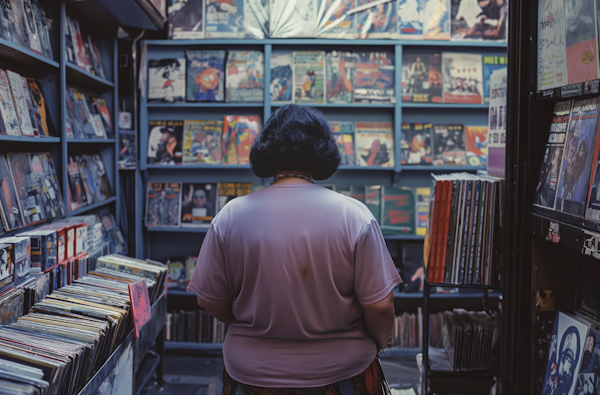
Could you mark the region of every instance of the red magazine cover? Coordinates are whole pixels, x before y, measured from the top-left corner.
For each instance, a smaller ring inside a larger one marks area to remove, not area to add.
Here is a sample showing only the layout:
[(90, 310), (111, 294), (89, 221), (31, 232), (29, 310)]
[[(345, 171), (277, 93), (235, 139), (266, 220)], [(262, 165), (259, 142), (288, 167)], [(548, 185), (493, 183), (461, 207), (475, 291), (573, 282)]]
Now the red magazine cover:
[(152, 311), (145, 279), (141, 279), (128, 285), (134, 329), (136, 339), (140, 336), (141, 330), (145, 324), (151, 320), (152, 316)]

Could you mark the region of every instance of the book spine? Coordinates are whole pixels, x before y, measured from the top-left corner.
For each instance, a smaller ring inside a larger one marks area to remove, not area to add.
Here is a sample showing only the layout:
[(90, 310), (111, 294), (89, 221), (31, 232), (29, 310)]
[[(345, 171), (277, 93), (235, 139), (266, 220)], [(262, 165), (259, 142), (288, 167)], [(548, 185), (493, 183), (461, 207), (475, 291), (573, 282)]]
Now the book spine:
[(468, 225), (468, 221), (470, 212), (471, 198), (471, 193), (473, 186), (470, 180), (466, 182), (466, 198), (464, 214), (463, 221), (461, 244), (461, 248), (459, 266), (459, 274), (458, 283), (464, 284), (466, 279), (465, 274), (466, 251), (467, 247)]
[(477, 243), (475, 261), (475, 279), (474, 284), (481, 284), (482, 263), (482, 259), (481, 255), (484, 243), (483, 236), (484, 225), (486, 217), (487, 207), (487, 198), (489, 183), (488, 181), (483, 181), (481, 189), (481, 198), (477, 234)]
[(456, 226), (456, 222), (457, 194), (457, 186), (458, 182), (455, 180), (451, 182), (451, 194), (450, 205), (449, 226), (447, 240), (445, 263), (445, 267), (444, 280), (445, 283), (450, 283), (451, 281), (452, 265), (453, 261), (452, 257), (454, 252), (453, 245)]
[(433, 212), (433, 218), (430, 229), (431, 239), (428, 263), (427, 270), (428, 268), (428, 282), (433, 283), (435, 280), (435, 269), (437, 238), (437, 226), (439, 222), (439, 218), (441, 206), (441, 201), (442, 193), (441, 188), (442, 184), (441, 181), (436, 181), (434, 189), (434, 196), (432, 196)]
[(474, 277), (473, 277), (475, 269), (474, 268), (475, 263), (474, 260), (475, 249), (477, 230), (480, 202), (479, 204), (480, 194), (481, 181), (477, 180), (475, 183), (474, 197), (473, 208), (471, 215), (473, 221), (470, 221), (469, 232), (470, 233), (469, 248), (468, 255), (469, 253), (467, 264), (469, 269), (468, 280), (468, 284), (474, 284)]
[(449, 231), (450, 224), (451, 208), (452, 201), (453, 181), (446, 181), (445, 184), (446, 190), (445, 213), (442, 231), (442, 236), (440, 241), (442, 250), (440, 256), (441, 254), (441, 264), (440, 262), (441, 269), (439, 273), (439, 282), (444, 282), (445, 278), (446, 269), (447, 243)]

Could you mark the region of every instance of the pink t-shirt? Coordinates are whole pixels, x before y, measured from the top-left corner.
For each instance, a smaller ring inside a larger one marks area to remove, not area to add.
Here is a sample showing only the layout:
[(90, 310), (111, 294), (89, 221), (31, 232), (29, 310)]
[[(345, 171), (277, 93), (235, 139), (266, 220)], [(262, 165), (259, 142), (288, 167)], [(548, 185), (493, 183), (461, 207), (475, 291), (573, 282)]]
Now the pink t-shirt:
[(221, 303), (233, 300), (233, 313), (235, 320), (229, 327), (223, 346), (224, 363), (230, 376), (241, 383), (264, 387), (293, 388), (322, 386), (352, 377), (364, 371), (373, 362), (376, 352), (375, 342), (366, 330), (360, 304), (370, 304), (381, 300), (402, 281), (395, 268), (376, 220), (365, 206), (357, 200), (310, 183), (291, 183), (274, 185), (229, 202), (215, 217), (204, 240), (189, 290), (208, 302)]

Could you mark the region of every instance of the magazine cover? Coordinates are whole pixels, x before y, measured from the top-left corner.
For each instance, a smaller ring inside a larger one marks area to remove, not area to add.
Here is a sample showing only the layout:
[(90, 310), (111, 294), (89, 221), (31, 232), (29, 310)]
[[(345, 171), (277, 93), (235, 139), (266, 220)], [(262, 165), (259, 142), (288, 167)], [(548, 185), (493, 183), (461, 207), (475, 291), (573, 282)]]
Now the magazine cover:
[(68, 169), (69, 180), (70, 202), (70, 211), (80, 208), (87, 204), (87, 200), (83, 183), (80, 175), (79, 168), (77, 162), (73, 158), (69, 158)]
[(186, 77), (186, 58), (176, 58), (174, 59), (154, 59), (148, 60), (148, 102), (176, 102), (185, 101)]
[(537, 91), (544, 90), (567, 85), (571, 81), (568, 81), (567, 70), (566, 34), (565, 25), (565, 8), (564, 0), (538, 0), (538, 16), (537, 25), (538, 41), (537, 60), (538, 64), (537, 73)]
[(119, 169), (135, 169), (137, 165), (137, 135), (136, 131), (130, 130), (118, 130), (119, 142)]
[(214, 164), (221, 164), (221, 149), (222, 121), (187, 120), (184, 122), (183, 143), (183, 164), (197, 164), (201, 163)]
[(6, 72), (9, 83), (14, 105), (21, 129), (21, 134), (24, 136), (35, 136), (35, 134), (32, 127), (27, 104), (22, 88), (21, 76), (14, 72), (7, 70)]
[(332, 51), (326, 53), (326, 95), (328, 103), (353, 103), (353, 98), (354, 63), (354, 54), (350, 52), (344, 52)]
[(14, 43), (18, 45), (20, 44), (17, 32), (18, 21), (16, 21), (14, 16), (13, 9), (13, 4), (12, 0), (0, 0), (0, 36), (6, 40)]
[(29, 49), (31, 48), (27, 31), (25, 16), (23, 12), (23, 0), (11, 0), (12, 18), (13, 18), (19, 43), (23, 47)]
[(56, 135), (56, 131), (55, 131), (46, 100), (42, 91), (40, 83), (33, 79), (27, 77), (27, 80), (29, 91), (34, 107), (34, 111), (36, 118), (40, 135), (43, 135), (47, 137)]
[(415, 188), (417, 217), (416, 220), (416, 235), (425, 236), (428, 222), (429, 208), (429, 204), (431, 200), (431, 188), (423, 187)]
[(358, 160), (360, 166), (367, 166), (394, 167), (394, 141), (392, 124), (385, 122), (355, 122), (355, 141), (356, 153)]
[(187, 227), (202, 226), (210, 223), (216, 214), (218, 207), (218, 191), (217, 184), (189, 183), (184, 183), (183, 188), (181, 212), (181, 227)]
[[(48, 219), (64, 217), (66, 213), (63, 200), (52, 157), (49, 152), (33, 154), (31, 154), (32, 168), (38, 180), (42, 193), (42, 197), (46, 196), (46, 218)], [(37, 166), (38, 162), (41, 168), (41, 174)], [(53, 216), (49, 216), (48, 213), (53, 213)]]
[(105, 132), (108, 138), (114, 138), (114, 130), (111, 117), (110, 111), (105, 98), (101, 97), (93, 97), (93, 107), (99, 116), (100, 115)]
[(16, 193), (9, 166), (5, 156), (0, 153), (0, 197), (1, 209), (0, 211), (2, 223), (5, 231), (10, 231), (24, 226), (22, 213), (19, 208), (18, 198)]
[(381, 229), (383, 233), (390, 232), (408, 234), (415, 234), (416, 222), (416, 205), (414, 191), (410, 188), (400, 188), (381, 186)]
[(45, 11), (43, 7), (39, 4), (37, 0), (32, 0), (32, 5), (34, 10), (34, 14), (37, 26), (41, 44), (42, 48), (43, 55), (53, 60), (53, 53), (50, 41), (49, 34), (49, 30)]
[(431, 134), (432, 124), (415, 123), (411, 124), (403, 123), (402, 128), (403, 140), (401, 148), (401, 154), (402, 160), (401, 164), (414, 165), (431, 165), (433, 161), (431, 143)]
[(230, 201), (238, 197), (247, 195), (252, 192), (252, 183), (244, 183), (224, 182), (218, 184), (218, 201), (219, 205), (218, 209), (220, 210)]
[(0, 69), (0, 110), (7, 135), (22, 135), (21, 130), (14, 105), (11, 91), (7, 76), (4, 70)]
[(454, 103), (477, 104), (483, 103), (483, 85), (482, 62), (482, 55), (476, 54), (466, 54), (443, 52), (442, 57), (443, 89), (443, 99), (444, 103)]
[(34, 11), (31, 0), (21, 0), (22, 12), (23, 20), (22, 18), (23, 25), (28, 37), (29, 41), (29, 45), (30, 49), (40, 54), (43, 54), (43, 52), (35, 16)]
[(92, 179), (97, 197), (101, 201), (113, 196), (113, 194), (105, 167), (101, 157), (97, 154), (93, 154), (88, 156), (87, 157), (87, 168)]
[(224, 124), (223, 130), (225, 134), (222, 137), (224, 146), (223, 147), (223, 151), (230, 146), (230, 142), (233, 138), (236, 148), (237, 165), (238, 164), (244, 165), (249, 164), (249, 155), (251, 147), (256, 137), (260, 131), (260, 121), (258, 116), (225, 116), (223, 126)]
[(595, 0), (582, 0), (574, 1), (565, 1), (566, 29), (566, 51), (568, 82), (569, 85), (593, 80), (599, 78), (598, 48), (597, 13), (596, 9), (597, 3)]
[(96, 190), (90, 170), (87, 163), (87, 155), (78, 155), (74, 157), (78, 166), (83, 187), (86, 198), (87, 203), (90, 204), (98, 202), (101, 200)]
[(341, 156), (341, 160), (340, 165), (353, 166), (357, 164), (354, 147), (354, 139), (355, 127), (354, 122), (344, 121), (333, 121), (329, 122), (335, 137)]
[(548, 138), (544, 153), (543, 161), (540, 172), (540, 175), (536, 189), (534, 204), (546, 208), (553, 209), (555, 205), (555, 201), (561, 166), (566, 139), (567, 131), (572, 105), (572, 100), (570, 100), (556, 103), (553, 115)]
[(451, 0), (451, 40), (455, 41), (468, 40), (476, 41), (485, 40), (493, 40), (498, 41), (506, 39), (508, 12), (508, 2), (504, 1), (489, 1), (489, 2), (474, 0)]
[(349, 39), (356, 38), (356, 14), (347, 14), (355, 7), (355, 0), (319, 0), (317, 20), (317, 37), (322, 38)]
[(270, 89), (271, 103), (292, 103), (292, 89), (293, 85), (292, 78), (292, 53), (273, 53), (271, 57), (271, 82)]
[(424, 4), (426, 0), (397, 0), (398, 37), (401, 39), (411, 39), (420, 40), (424, 39), (423, 22)]
[(32, 101), (28, 86), (27, 79), (21, 76), (21, 86), (27, 106), (30, 121), (35, 136), (39, 136), (40, 131), (39, 130), (37, 119), (34, 109), (37, 110)]
[(147, 189), (146, 214), (146, 227), (180, 227), (181, 200), (181, 183), (171, 183), (149, 182)]
[(585, 207), (594, 152), (591, 150), (594, 146), (598, 113), (598, 97), (589, 99), (574, 101), (571, 113), (563, 155), (554, 209), (581, 217), (585, 216)]
[(584, 346), (588, 333), (588, 325), (563, 312), (559, 311), (556, 316), (543, 382), (542, 394), (574, 394), (578, 379), (577, 374), (580, 370)]
[(204, 0), (169, 0), (168, 13), (169, 38), (174, 39), (203, 39), (205, 36), (205, 28), (204, 13), (205, 9)]
[(82, 138), (86, 138), (84, 127), (84, 115), (81, 110), (77, 103), (74, 93), (71, 89), (67, 89), (66, 95), (67, 119), (67, 136), (70, 137)]
[(325, 103), (325, 52), (321, 51), (293, 51), (293, 59), (294, 103)]
[(494, 71), (502, 69), (507, 67), (507, 56), (500, 56), (482, 55), (483, 69), (483, 80), (484, 104), (488, 104), (490, 101), (490, 86), (491, 82), (490, 79)]
[(148, 150), (148, 164), (161, 165), (178, 165), (182, 163), (183, 125), (184, 121), (149, 121), (149, 127)]
[(433, 125), (433, 165), (438, 166), (466, 166), (467, 164), (466, 158), (465, 135), (463, 125)]
[(467, 165), (475, 167), (487, 167), (487, 156), (488, 151), (487, 144), (488, 126), (465, 126), (466, 145), (467, 157)]
[[(393, 1), (382, 3), (375, 0), (356, 0), (355, 7), (368, 7), (356, 13), (357, 38), (366, 39), (393, 39), (397, 38), (397, 10)], [(369, 7), (370, 3), (376, 3)]]
[(39, 188), (32, 174), (30, 155), (24, 152), (19, 154), (8, 154), (6, 156), (10, 169), (19, 205), (24, 221), (24, 226), (42, 222), (46, 219), (43, 207)]
[(187, 73), (186, 96), (186, 101), (224, 101), (224, 83), (225, 51), (219, 50), (208, 51), (192, 50), (187, 50)]
[(449, 0), (425, 0), (424, 13), (424, 27), (423, 25), (424, 33), (424, 38), (427, 40), (450, 40), (451, 31), (450, 26), (450, 13)]
[(269, 24), (271, 38), (313, 38), (316, 36), (317, 0), (269, 0), (269, 9), (270, 13)]
[(430, 93), (429, 60), (429, 54), (421, 53), (408, 53), (404, 52), (402, 60), (402, 79), (401, 83), (402, 91), (402, 98), (403, 102), (431, 102)]
[(395, 103), (394, 54), (391, 52), (362, 52), (357, 54), (356, 63), (356, 70), (354, 76), (354, 103)]
[(269, 37), (269, 0), (245, 0), (244, 7), (244, 16), (243, 20), (244, 26), (245, 38), (256, 39), (263, 39)]
[(244, 0), (205, 0), (206, 4), (205, 35), (207, 39), (214, 38), (244, 38), (244, 27), (243, 23), (244, 13)]
[(259, 51), (233, 51), (228, 51), (228, 55), (226, 67), (226, 102), (263, 102), (264, 94), (264, 66), (263, 53)]

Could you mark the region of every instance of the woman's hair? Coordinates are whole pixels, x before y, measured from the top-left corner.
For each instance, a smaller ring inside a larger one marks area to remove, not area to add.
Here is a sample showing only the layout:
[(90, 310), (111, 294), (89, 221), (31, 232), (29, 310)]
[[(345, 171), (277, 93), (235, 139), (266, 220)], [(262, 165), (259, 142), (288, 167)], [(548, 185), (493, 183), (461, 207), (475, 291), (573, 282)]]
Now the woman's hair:
[(341, 161), (341, 156), (331, 127), (320, 112), (312, 108), (293, 104), (289, 104), (282, 107), (273, 113), (266, 123), (262, 131), (254, 141), (249, 156), (252, 169), (257, 176), (265, 178), (274, 176), (277, 172), (292, 171), (310, 171), (314, 179), (319, 180), (327, 179), (335, 173)]

